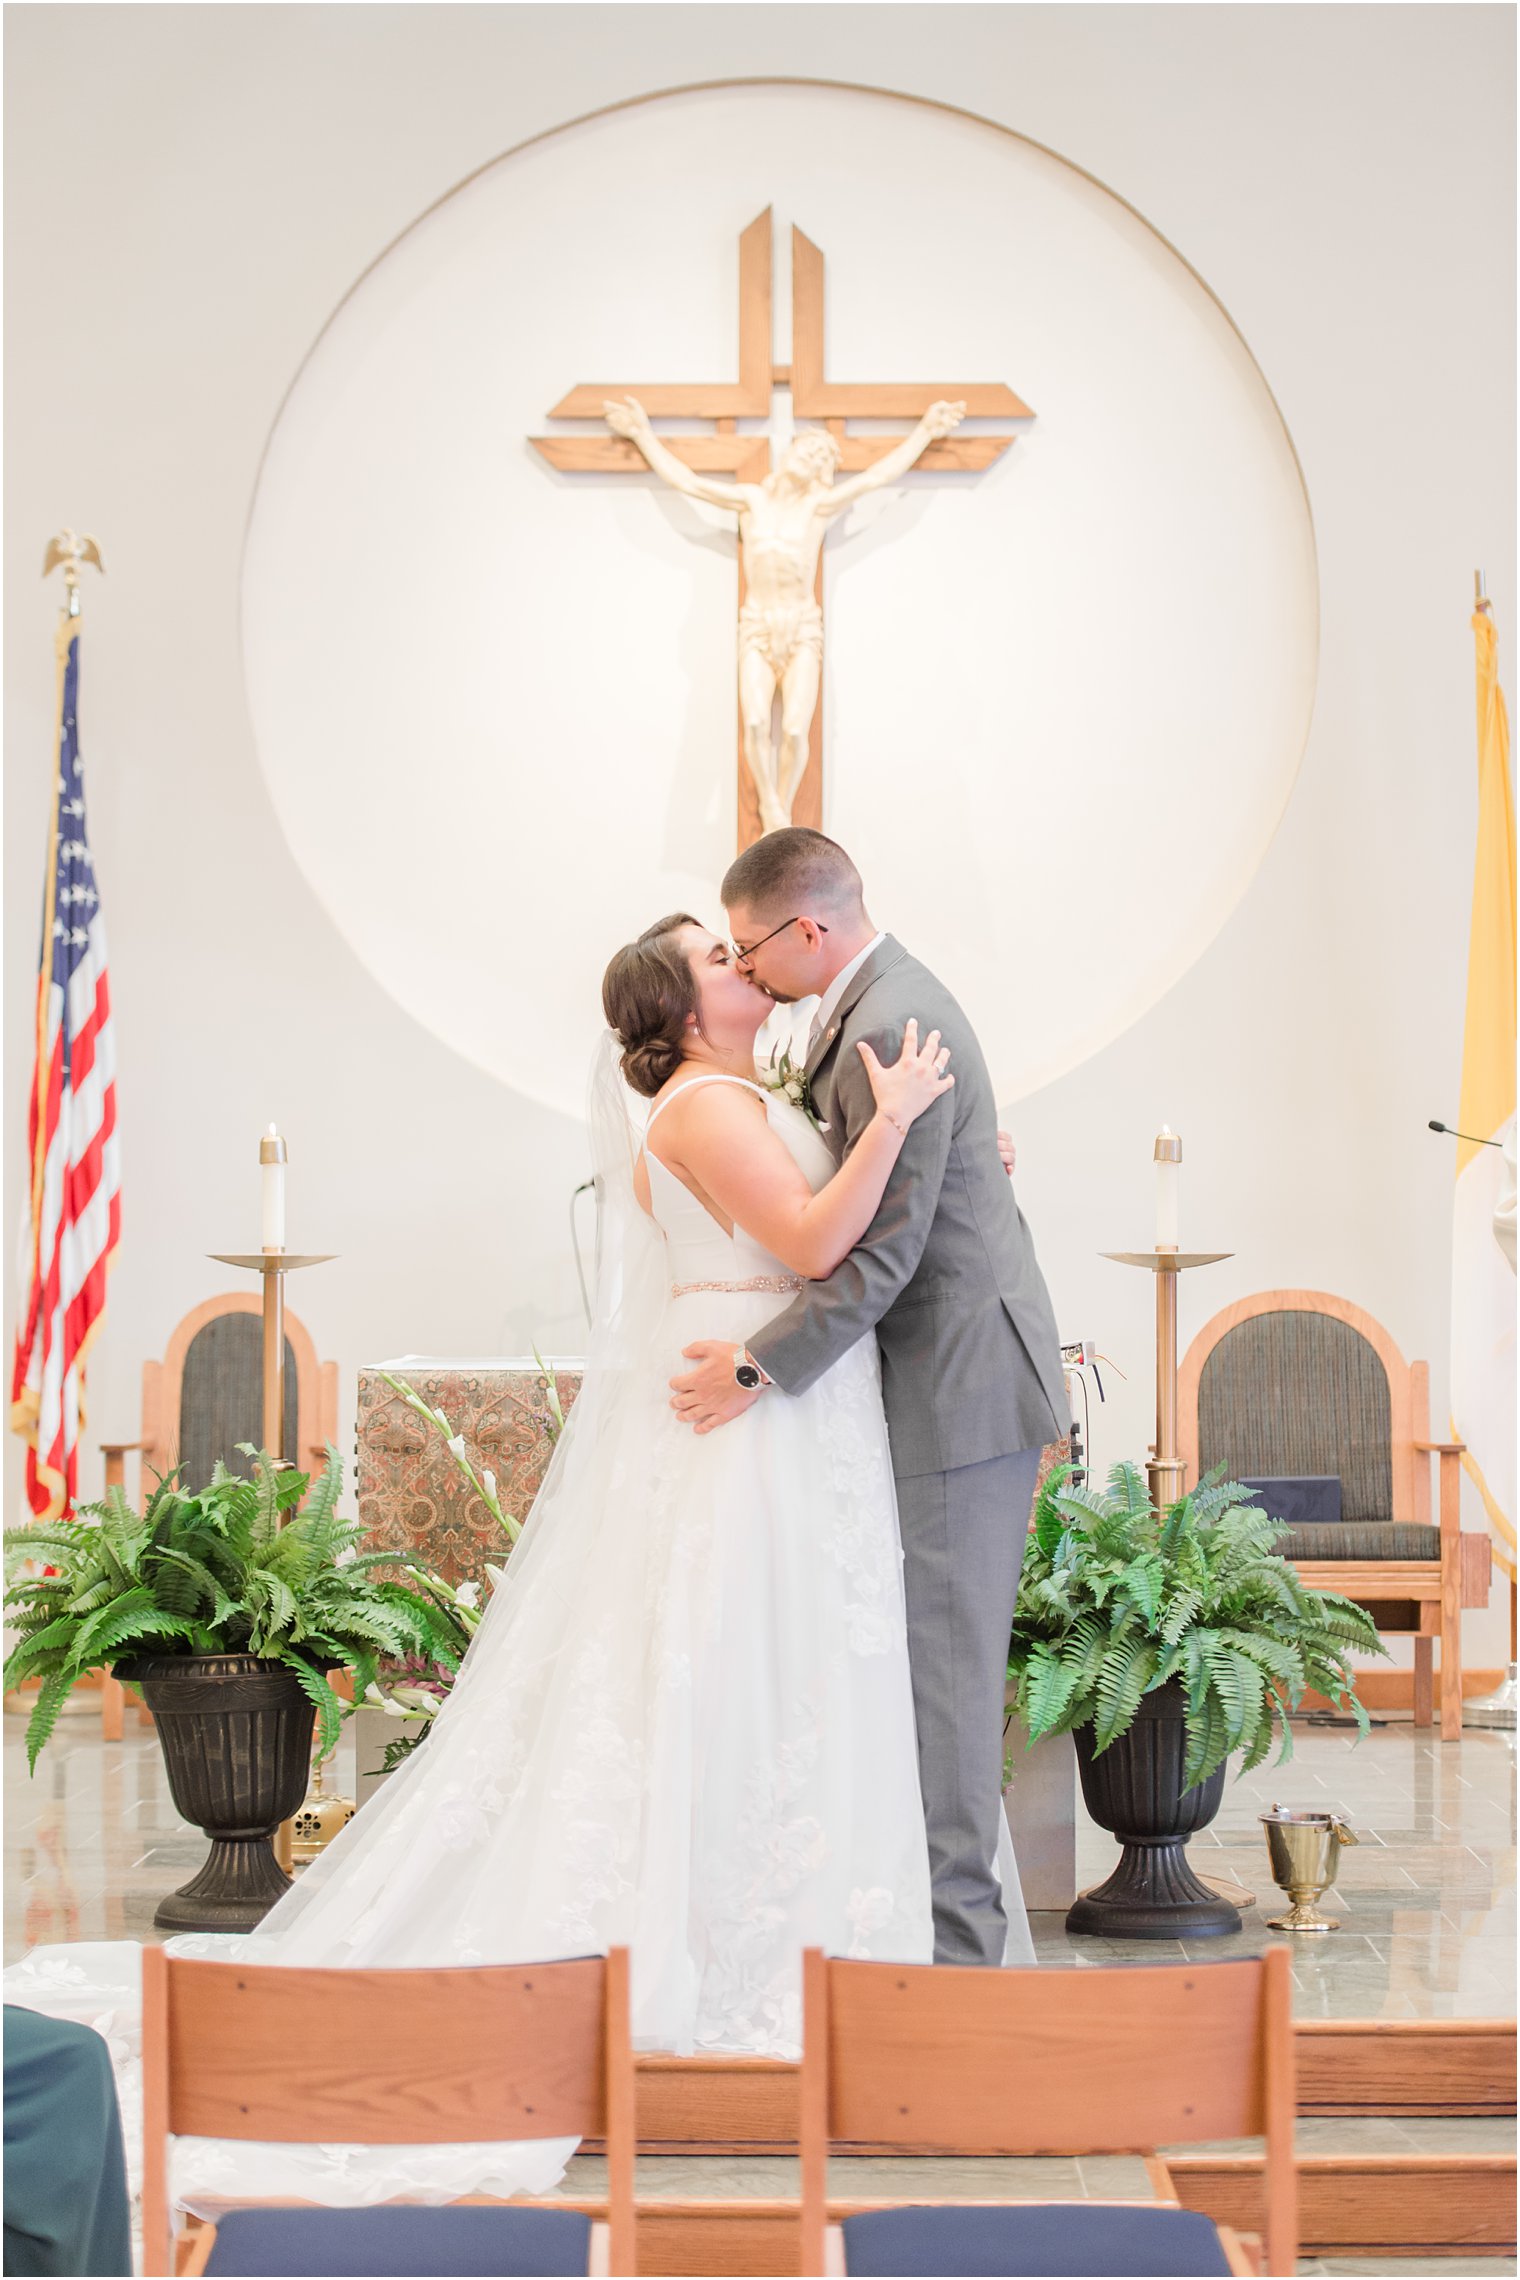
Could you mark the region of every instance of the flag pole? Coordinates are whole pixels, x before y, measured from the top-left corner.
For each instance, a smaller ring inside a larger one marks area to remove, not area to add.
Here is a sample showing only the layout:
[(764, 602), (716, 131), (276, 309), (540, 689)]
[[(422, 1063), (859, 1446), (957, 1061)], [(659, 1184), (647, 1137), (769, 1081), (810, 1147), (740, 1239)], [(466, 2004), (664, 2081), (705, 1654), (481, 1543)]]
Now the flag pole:
[[(1520, 1666), (1517, 1662), (1517, 1579), (1512, 1572), (1509, 1578), (1509, 1655), (1504, 1678), (1496, 1690), (1485, 1696), (1469, 1700), (1462, 1705), (1463, 1726), (1514, 1731), (1520, 1699)], [(1492, 621), (1492, 611), (1482, 568), (1474, 571), (1474, 612)]]
[[(31, 1290), (25, 1302), (24, 1329), (17, 1337), (10, 1412), (10, 1428), (29, 1443), (28, 1499), (35, 1517), (44, 1516), (36, 1495), (39, 1480), (45, 1483), (47, 1512), (71, 1510), (65, 1450), (65, 1473), (58, 1477), (41, 1459), (38, 1443), (41, 1404), (40, 1385), (31, 1382), (30, 1368), (41, 1300), (42, 1216), (47, 1149), (46, 1110), (50, 1095), (53, 1062), (48, 981), (48, 955), (57, 922), (59, 823), (58, 798), (50, 799), (43, 907), (43, 965), (39, 975), (35, 1013), (35, 1053), (31, 1093), (28, 1181), (31, 1247)], [(84, 563), (105, 570), (97, 540), (65, 528), (47, 542), (42, 569), (44, 580), (61, 565), (65, 579), (65, 596), (54, 637), (56, 673), (53, 744), (49, 770), (56, 776), (63, 736), (69, 661), (81, 614), (80, 569)], [(75, 1361), (81, 1390), (83, 1344)]]
[[(88, 562), (105, 574), (97, 540), (87, 534), (82, 537), (66, 526), (47, 543), (42, 573), (45, 581), (60, 565), (64, 572), (65, 596), (55, 635), (56, 680), (55, 733), (52, 766), (56, 771), (58, 742), (61, 731), (69, 648), (81, 616), (80, 564)], [(43, 930), (44, 942), (50, 940), (55, 917), (57, 802), (53, 802), (47, 862)], [(46, 1101), (49, 1073), (46, 992), (38, 989), (36, 1079), (38, 1098)], [(31, 1169), (32, 1220), (35, 1270), (42, 1195), (43, 1154), (39, 1145)]]

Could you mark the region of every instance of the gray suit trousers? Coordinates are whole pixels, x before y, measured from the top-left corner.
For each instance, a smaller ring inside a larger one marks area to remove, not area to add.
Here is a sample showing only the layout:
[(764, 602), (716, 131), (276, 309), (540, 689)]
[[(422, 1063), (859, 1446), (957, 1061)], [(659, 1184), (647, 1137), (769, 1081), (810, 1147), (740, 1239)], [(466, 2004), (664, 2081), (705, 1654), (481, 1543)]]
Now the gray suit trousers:
[(897, 1480), (920, 1770), (931, 1865), (936, 1964), (1001, 1966), (1007, 1925), (995, 1865), (1002, 1800), (1003, 1728), (1007, 1655), (1040, 1452), (1036, 1447), (947, 1471)]

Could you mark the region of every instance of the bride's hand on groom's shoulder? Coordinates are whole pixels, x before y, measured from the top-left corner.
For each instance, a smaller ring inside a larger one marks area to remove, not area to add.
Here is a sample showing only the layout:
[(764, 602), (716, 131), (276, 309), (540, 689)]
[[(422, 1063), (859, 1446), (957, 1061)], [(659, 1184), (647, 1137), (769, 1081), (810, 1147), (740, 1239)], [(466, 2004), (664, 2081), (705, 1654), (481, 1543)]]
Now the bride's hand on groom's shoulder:
[(1005, 1171), (1011, 1179), (1016, 1168), (1016, 1155), (1015, 1144), (1010, 1133), (1000, 1128), (997, 1135), (998, 1150)]
[(941, 1044), (940, 1030), (931, 1031), (920, 1048), (916, 1019), (910, 1017), (905, 1025), (901, 1052), (895, 1062), (884, 1065), (868, 1041), (860, 1039), (858, 1046), (878, 1111), (902, 1133), (955, 1084), (954, 1076), (946, 1072), (951, 1050)]

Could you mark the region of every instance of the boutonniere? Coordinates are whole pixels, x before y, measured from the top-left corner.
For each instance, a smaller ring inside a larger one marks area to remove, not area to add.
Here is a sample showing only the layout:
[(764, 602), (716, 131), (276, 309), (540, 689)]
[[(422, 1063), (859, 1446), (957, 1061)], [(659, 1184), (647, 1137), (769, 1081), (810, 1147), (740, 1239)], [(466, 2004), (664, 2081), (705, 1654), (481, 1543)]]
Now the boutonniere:
[(813, 1101), (809, 1079), (804, 1067), (794, 1062), (788, 1049), (774, 1049), (769, 1062), (758, 1069), (759, 1080), (768, 1089), (779, 1094), (791, 1104), (801, 1109), (820, 1133), (827, 1129), (818, 1115)]

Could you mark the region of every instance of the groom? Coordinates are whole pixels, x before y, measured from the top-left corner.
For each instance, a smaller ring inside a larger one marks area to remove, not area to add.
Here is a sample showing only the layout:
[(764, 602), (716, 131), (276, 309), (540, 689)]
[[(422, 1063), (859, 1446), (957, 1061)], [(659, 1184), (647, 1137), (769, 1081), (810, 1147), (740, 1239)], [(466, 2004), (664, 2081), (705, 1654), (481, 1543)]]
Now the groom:
[(910, 1016), (951, 1048), (955, 1087), (912, 1125), (868, 1234), (829, 1279), (811, 1285), (744, 1349), (709, 1341), (684, 1349), (692, 1373), (672, 1381), (675, 1409), (701, 1433), (726, 1423), (754, 1403), (803, 1393), (859, 1338), (877, 1332), (904, 1551), (908, 1639), (933, 1887), (936, 1963), (1000, 1965), (1006, 1929), (996, 1869), (1005, 1669), (1030, 1507), (1042, 1447), (1067, 1431), (1059, 1342), (1046, 1286), (998, 1153), (995, 1104), (987, 1068), (963, 1012), (941, 983), (867, 916), (859, 874), (842, 848), (817, 831), (788, 827), (761, 837), (731, 866), (721, 889), (740, 968), (780, 1003), (819, 996), (806, 1064), (814, 1109), (836, 1158), (844, 1159), (875, 1111), (860, 1042), (894, 1061)]

